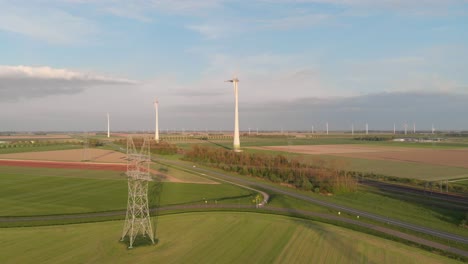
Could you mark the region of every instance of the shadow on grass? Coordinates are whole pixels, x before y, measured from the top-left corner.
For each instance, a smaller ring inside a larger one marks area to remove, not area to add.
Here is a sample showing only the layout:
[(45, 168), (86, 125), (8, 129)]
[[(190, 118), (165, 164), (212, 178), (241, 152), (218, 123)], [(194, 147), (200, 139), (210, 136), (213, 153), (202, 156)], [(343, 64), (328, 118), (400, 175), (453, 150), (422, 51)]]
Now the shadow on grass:
[(202, 140), (204, 141), (212, 144), (225, 149), (228, 150), (232, 150), (232, 148), (226, 146), (209, 140)]
[(396, 200), (413, 205), (425, 208), (427, 210), (431, 211), (433, 216), (440, 220), (449, 224), (459, 225), (464, 218), (466, 209), (465, 210), (455, 203), (432, 198), (430, 193), (423, 194), (419, 194), (411, 193), (407, 194), (399, 192), (390, 191), (386, 189), (375, 187), (369, 187), (368, 191), (375, 194), (388, 198)]
[(161, 198), (163, 190), (164, 183), (160, 180), (157, 178), (155, 178), (153, 184), (149, 184), (148, 191), (148, 203), (149, 207), (153, 210), (151, 222), (152, 222), (153, 234), (153, 235), (156, 241), (157, 239), (157, 233), (159, 213), (159, 209), (161, 205)]
[[(150, 246), (154, 246), (158, 244), (159, 243), (159, 239), (155, 238), (154, 241), (154, 245), (152, 242), (150, 238), (146, 236), (138, 235), (135, 239), (133, 243), (133, 248), (140, 247)], [(119, 240), (119, 242), (129, 249), (128, 247), (130, 242), (128, 236), (126, 236), (123, 241), (121, 240)]]

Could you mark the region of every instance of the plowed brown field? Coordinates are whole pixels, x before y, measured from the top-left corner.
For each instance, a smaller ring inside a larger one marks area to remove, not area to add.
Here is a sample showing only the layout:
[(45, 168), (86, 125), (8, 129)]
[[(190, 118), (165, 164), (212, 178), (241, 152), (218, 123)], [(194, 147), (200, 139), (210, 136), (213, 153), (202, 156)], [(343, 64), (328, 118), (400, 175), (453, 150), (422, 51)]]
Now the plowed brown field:
[(439, 149), (422, 149), (398, 147), (375, 146), (361, 145), (354, 144), (352, 145), (317, 145), (283, 146), (277, 146), (255, 147), (256, 149), (260, 149), (278, 151), (282, 151), (294, 153), (311, 154), (321, 154), (355, 158), (398, 161), (421, 163), (468, 168), (468, 149), (445, 150)]

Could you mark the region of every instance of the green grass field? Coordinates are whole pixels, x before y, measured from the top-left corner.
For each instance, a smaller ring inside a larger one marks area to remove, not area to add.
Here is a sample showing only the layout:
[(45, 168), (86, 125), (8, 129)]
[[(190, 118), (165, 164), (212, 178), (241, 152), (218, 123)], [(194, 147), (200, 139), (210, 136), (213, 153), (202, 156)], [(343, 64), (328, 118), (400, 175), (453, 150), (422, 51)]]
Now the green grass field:
[[(117, 210), (126, 209), (127, 197), (127, 180), (120, 172), (106, 171), (34, 168), (0, 166), (0, 216), (48, 215), (53, 214), (67, 214)], [(204, 201), (221, 203), (242, 204), (250, 204), (253, 196), (254, 192), (235, 186), (227, 184), (199, 184), (177, 183), (156, 183), (152, 182), (149, 188), (151, 202), (159, 200), (161, 205), (204, 203)], [(162, 193), (158, 200), (150, 193)]]
[(191, 213), (161, 216), (157, 220), (157, 245), (136, 244), (134, 248), (129, 250), (126, 244), (119, 241), (124, 221), (119, 221), (59, 226), (20, 228), (8, 228), (2, 230), (0, 263), (128, 263), (132, 262), (149, 263), (329, 263), (459, 263), (454, 260), (415, 248), (373, 236), (322, 223), (282, 216), (250, 213), (220, 212), (211, 213)]

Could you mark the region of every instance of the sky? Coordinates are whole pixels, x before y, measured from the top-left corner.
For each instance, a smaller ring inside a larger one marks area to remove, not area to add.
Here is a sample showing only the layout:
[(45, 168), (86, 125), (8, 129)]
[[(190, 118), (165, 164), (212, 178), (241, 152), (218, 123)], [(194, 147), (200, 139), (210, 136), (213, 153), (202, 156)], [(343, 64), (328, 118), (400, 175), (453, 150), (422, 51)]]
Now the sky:
[(232, 84), (223, 81), (239, 77), (240, 130), (310, 130), (323, 131), (327, 121), (331, 130), (363, 129), (368, 122), (370, 130), (392, 130), (394, 125), (401, 130), (404, 124), (416, 124), (417, 130), (430, 130), (433, 123), (436, 130), (468, 130), (468, 0), (158, 0), (49, 0), (8, 1), (0, 0), (0, 131), (103, 131), (107, 129), (107, 111), (110, 115), (112, 131), (154, 131), (154, 98), (159, 100), (160, 130), (232, 130), (234, 125), (234, 96)]

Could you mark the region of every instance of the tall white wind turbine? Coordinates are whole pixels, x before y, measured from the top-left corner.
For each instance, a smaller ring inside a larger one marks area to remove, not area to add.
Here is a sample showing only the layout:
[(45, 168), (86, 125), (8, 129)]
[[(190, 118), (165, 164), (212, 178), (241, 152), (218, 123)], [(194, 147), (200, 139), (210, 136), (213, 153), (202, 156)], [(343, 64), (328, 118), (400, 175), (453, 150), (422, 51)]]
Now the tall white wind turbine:
[(366, 130), (366, 135), (368, 135), (368, 123), (366, 123), (366, 128), (365, 126)]
[(155, 112), (155, 140), (158, 144), (159, 142), (159, 132), (158, 115), (158, 109), (159, 103), (157, 98), (156, 97), (154, 102)]
[(225, 82), (232, 82), (234, 86), (235, 100), (235, 117), (234, 134), (234, 138), (233, 147), (235, 152), (240, 152), (240, 146), (239, 129), (239, 125), (238, 106), (238, 84), (239, 80), (236, 78), (231, 79), (233, 80), (228, 80)]
[(326, 133), (328, 136), (329, 132), (329, 126), (327, 121), (326, 123)]
[(110, 117), (108, 112), (107, 115), (107, 137), (110, 138)]

